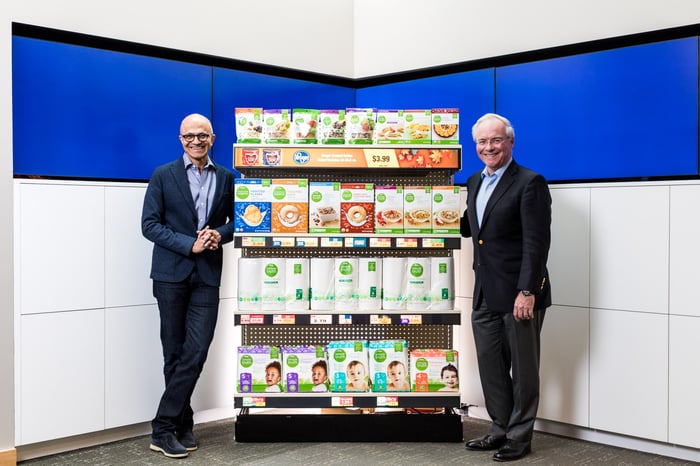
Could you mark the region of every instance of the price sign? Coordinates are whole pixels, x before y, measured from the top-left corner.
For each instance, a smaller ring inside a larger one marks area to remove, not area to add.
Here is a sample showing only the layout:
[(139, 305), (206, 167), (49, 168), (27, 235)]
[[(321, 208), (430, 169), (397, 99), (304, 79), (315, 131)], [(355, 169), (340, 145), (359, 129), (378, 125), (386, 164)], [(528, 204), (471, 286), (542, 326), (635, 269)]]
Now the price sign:
[(318, 247), (319, 241), (318, 237), (308, 237), (306, 238), (297, 238), (296, 241), (296, 247), (301, 248), (306, 247), (310, 248), (314, 248)]
[(321, 247), (343, 247), (344, 243), (343, 240), (345, 239), (342, 237), (322, 237), (321, 240)]
[(266, 398), (264, 397), (243, 397), (242, 402), (242, 406), (245, 407), (265, 407), (266, 405)]
[(396, 241), (396, 247), (399, 248), (417, 248), (418, 244), (418, 239), (416, 238), (397, 238)]
[(294, 247), (295, 245), (295, 239), (292, 237), (273, 237), (272, 242), (273, 240), (273, 247)]
[(354, 405), (354, 401), (353, 397), (349, 396), (340, 396), (338, 397), (332, 397), (331, 402), (332, 407), (351, 407)]
[(437, 248), (444, 249), (445, 245), (445, 239), (443, 238), (423, 238), (422, 243), (423, 248)]
[(399, 166), (395, 151), (392, 149), (366, 149), (365, 152), (367, 167), (372, 168), (386, 168), (397, 167)]
[(398, 407), (399, 403), (398, 400), (398, 396), (378, 396), (376, 402), (376, 406), (379, 407)]
[(313, 325), (328, 325), (332, 324), (332, 315), (312, 315), (314, 314), (310, 315), (310, 323)]
[(243, 247), (266, 247), (266, 237), (258, 237), (244, 236), (241, 243)]
[(400, 318), (400, 323), (403, 324), (407, 324), (411, 325), (415, 324), (418, 325), (422, 324), (422, 315), (401, 315)]
[(264, 315), (260, 314), (242, 314), (240, 320), (241, 325), (249, 325), (256, 324), (260, 325), (264, 324)]
[(273, 324), (287, 324), (291, 325), (295, 324), (295, 317), (297, 317), (293, 314), (276, 314), (274, 315), (273, 316)]
[(370, 238), (370, 247), (373, 248), (390, 248), (391, 246), (391, 238), (387, 237), (374, 237)]

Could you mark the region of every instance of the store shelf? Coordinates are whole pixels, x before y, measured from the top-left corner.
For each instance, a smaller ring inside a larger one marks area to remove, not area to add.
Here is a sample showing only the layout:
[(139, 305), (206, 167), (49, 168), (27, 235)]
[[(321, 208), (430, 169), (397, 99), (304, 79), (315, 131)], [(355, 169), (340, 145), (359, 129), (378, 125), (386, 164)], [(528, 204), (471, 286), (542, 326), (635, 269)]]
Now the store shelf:
[(385, 393), (363, 392), (347, 392), (343, 393), (333, 392), (326, 393), (268, 393), (234, 394), (234, 408), (451, 408), (460, 406), (460, 394), (456, 392), (428, 392), (424, 393), (414, 392), (389, 392)]
[(247, 311), (236, 311), (235, 316), (235, 325), (354, 325), (359, 324), (382, 325), (460, 325), (461, 314), (459, 310), (441, 311), (387, 311), (355, 311), (344, 313), (337, 311), (310, 311), (303, 313), (286, 312), (282, 311), (273, 313), (267, 312), (256, 313)]
[(383, 250), (387, 249), (410, 250), (436, 250), (461, 249), (461, 237), (457, 235), (405, 235), (399, 236), (377, 235), (355, 235), (345, 234), (341, 235), (293, 234), (244, 234), (234, 235), (234, 248), (282, 248), (297, 249), (324, 248), (342, 250)]

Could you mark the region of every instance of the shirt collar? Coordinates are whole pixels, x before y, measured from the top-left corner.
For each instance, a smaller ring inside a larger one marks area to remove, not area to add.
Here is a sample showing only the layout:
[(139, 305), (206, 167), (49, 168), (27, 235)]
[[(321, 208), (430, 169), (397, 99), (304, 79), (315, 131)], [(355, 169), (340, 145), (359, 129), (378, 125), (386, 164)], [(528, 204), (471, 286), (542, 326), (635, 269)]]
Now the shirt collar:
[[(194, 165), (190, 158), (188, 157), (186, 153), (183, 153), (183, 161), (186, 169), (190, 168)], [(210, 157), (208, 157), (207, 162), (203, 168), (204, 169), (206, 169), (210, 167), (212, 168), (216, 168), (215, 164), (214, 163)]]
[(514, 158), (510, 157), (512, 158), (508, 160), (508, 162), (498, 169), (491, 175), (488, 174), (487, 166), (483, 168), (481, 175), (481, 179), (484, 179), (486, 177), (491, 177), (495, 176), (498, 178), (500, 178), (512, 162)]

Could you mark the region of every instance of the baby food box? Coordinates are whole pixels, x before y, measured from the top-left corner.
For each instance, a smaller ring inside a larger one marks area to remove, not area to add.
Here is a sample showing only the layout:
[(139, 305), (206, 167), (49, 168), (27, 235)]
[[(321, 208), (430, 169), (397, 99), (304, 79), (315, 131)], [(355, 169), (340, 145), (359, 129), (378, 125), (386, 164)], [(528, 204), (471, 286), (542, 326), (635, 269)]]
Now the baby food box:
[(272, 191), (270, 179), (238, 178), (234, 180), (234, 231), (246, 233), (267, 233), (271, 232), (271, 211)]
[(281, 346), (283, 374), (283, 380), (282, 384), (285, 392), (299, 393), (310, 392), (328, 392), (328, 374), (326, 356), (323, 346), (311, 345), (298, 345), (296, 346)]
[(341, 212), (340, 221), (341, 233), (374, 233), (374, 185), (371, 183), (341, 183)]
[(318, 126), (319, 110), (313, 109), (293, 109), (293, 117), (294, 133), (293, 142), (296, 144), (314, 144), (318, 143)]
[(459, 391), (458, 365), (458, 351), (450, 349), (415, 349), (410, 352), (411, 380), (411, 391), (420, 392), (451, 391), (455, 392)]
[(345, 144), (346, 120), (345, 109), (337, 109), (335, 110), (319, 110), (318, 138), (321, 144)]
[(461, 209), (459, 186), (431, 186), (432, 198), (432, 232), (442, 234), (460, 234), (460, 207)]
[(381, 109), (377, 111), (377, 121), (375, 129), (375, 142), (378, 144), (396, 144), (405, 142), (404, 135), (404, 126), (405, 122), (403, 110), (385, 110)]
[(276, 233), (296, 233), (300, 232), (305, 233), (308, 229), (308, 180), (303, 178), (284, 179), (280, 178), (271, 180), (272, 195), (271, 208), (271, 232)]
[(291, 127), (291, 111), (288, 109), (264, 109), (263, 114), (263, 142), (267, 144), (288, 144), (290, 141)]
[(409, 144), (431, 144), (431, 109), (422, 109), (420, 110), (404, 110), (405, 120), (405, 142)]
[(341, 195), (340, 182), (317, 182), (311, 181), (308, 188), (309, 194), (309, 223), (308, 227), (310, 233), (340, 233), (340, 227)]
[(237, 143), (261, 143), (263, 135), (263, 123), (262, 125), (263, 112), (263, 108), (235, 108), (234, 112), (235, 114)]
[(432, 225), (431, 221), (432, 213), (432, 205), (431, 186), (404, 186), (403, 190), (404, 196), (404, 233), (409, 233), (428, 234), (432, 232)]
[(331, 341), (328, 345), (328, 359), (329, 379), (331, 386), (331, 391), (335, 392), (368, 391), (369, 383), (369, 376), (367, 368), (368, 364), (368, 342), (365, 340), (349, 340), (347, 341)]
[(400, 234), (404, 232), (404, 224), (403, 220), (404, 212), (404, 201), (403, 186), (397, 185), (389, 185), (385, 186), (374, 186), (375, 200), (375, 233), (381, 233)]
[(346, 144), (372, 144), (374, 141), (374, 133), (376, 122), (376, 108), (346, 108), (346, 119), (347, 123), (346, 132)]
[(369, 365), (371, 386), (372, 392), (410, 391), (410, 386), (407, 343), (405, 340), (379, 340), (377, 341), (369, 341)]
[(282, 392), (282, 387), (281, 383), (282, 367), (281, 358), (279, 348), (275, 346), (259, 345), (252, 346), (239, 346), (237, 350), (238, 374), (237, 389), (239, 393)]
[(432, 127), (431, 136), (433, 144), (459, 144), (459, 108), (441, 108), (441, 109), (431, 109), (432, 120), (431, 129)]

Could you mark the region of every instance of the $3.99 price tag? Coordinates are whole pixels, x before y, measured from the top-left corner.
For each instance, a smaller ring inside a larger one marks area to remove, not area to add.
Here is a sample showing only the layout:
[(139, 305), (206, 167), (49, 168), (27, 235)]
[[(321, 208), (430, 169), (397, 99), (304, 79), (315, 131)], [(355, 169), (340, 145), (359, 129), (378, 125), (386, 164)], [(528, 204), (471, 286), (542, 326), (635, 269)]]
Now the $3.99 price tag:
[(392, 150), (387, 150), (378, 149), (374, 150), (366, 150), (366, 158), (367, 166), (373, 168), (380, 168), (399, 167), (395, 152)]

